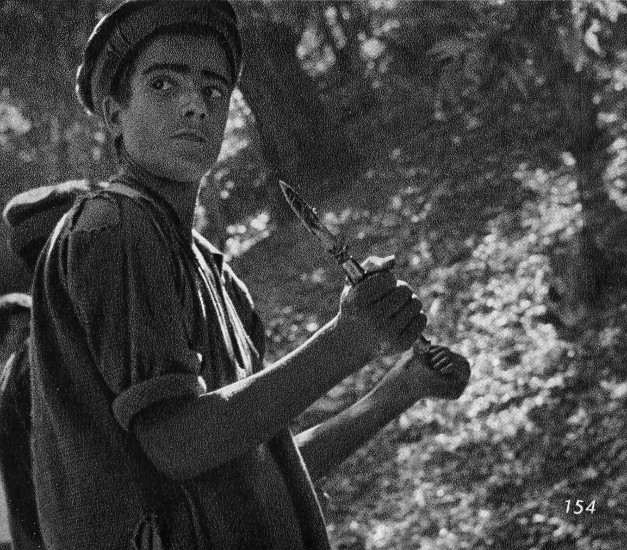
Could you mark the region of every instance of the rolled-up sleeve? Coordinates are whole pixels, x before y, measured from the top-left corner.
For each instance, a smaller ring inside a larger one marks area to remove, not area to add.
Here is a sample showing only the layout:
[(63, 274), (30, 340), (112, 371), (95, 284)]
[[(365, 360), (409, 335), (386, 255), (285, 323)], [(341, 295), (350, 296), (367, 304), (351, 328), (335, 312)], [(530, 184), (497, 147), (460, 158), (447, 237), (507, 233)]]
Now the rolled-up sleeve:
[(75, 314), (84, 330), (91, 354), (104, 382), (112, 393), (112, 412), (120, 425), (127, 431), (135, 414), (160, 401), (177, 398), (193, 398), (207, 391), (205, 381), (199, 376), (201, 367), (199, 355), (191, 346), (191, 340), (186, 328), (183, 309), (171, 250), (147, 213), (130, 201), (121, 202), (106, 196), (97, 196), (88, 200), (71, 228), (67, 249), (67, 288)]
[(120, 394), (113, 402), (113, 412), (116, 419), (124, 429), (128, 430), (133, 416), (142, 410), (160, 401), (167, 399), (199, 395), (207, 391), (206, 385), (202, 377), (177, 373), (178, 374), (166, 374), (131, 386)]

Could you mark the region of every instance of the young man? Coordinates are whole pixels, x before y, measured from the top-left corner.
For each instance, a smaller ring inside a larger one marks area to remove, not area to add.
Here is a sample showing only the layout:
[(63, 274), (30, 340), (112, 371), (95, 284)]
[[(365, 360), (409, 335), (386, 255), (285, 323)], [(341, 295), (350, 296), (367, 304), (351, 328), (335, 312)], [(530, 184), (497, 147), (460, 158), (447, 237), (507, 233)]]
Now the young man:
[[(342, 293), (338, 314), (306, 343), (276, 364), (263, 368), (263, 328), (245, 287), (222, 260), (222, 255), (191, 228), (200, 179), (216, 161), (224, 131), (230, 96), (240, 71), (241, 47), (234, 11), (227, 2), (216, 0), (179, 1), (137, 0), (126, 2), (103, 20), (91, 36), (78, 77), (78, 94), (86, 108), (102, 117), (116, 144), (122, 169), (107, 189), (80, 199), (57, 226), (37, 264), (33, 287), (32, 358), (33, 475), (43, 541), (49, 550), (73, 548), (262, 549), (329, 549), (324, 523), (303, 459), (317, 476), (341, 460), (410, 403), (427, 395), (458, 396), (470, 376), (467, 362), (455, 361), (445, 374), (425, 370), (419, 358), (390, 372), (383, 398), (365, 400), (327, 424), (307, 431), (296, 442), (288, 428), (290, 421), (349, 374), (373, 359), (382, 344), (393, 353), (410, 348), (426, 324), (420, 302), (405, 283), (397, 282), (383, 263), (362, 283)], [(448, 362), (445, 351), (435, 350), (432, 360)], [(408, 394), (396, 405), (401, 388)]]

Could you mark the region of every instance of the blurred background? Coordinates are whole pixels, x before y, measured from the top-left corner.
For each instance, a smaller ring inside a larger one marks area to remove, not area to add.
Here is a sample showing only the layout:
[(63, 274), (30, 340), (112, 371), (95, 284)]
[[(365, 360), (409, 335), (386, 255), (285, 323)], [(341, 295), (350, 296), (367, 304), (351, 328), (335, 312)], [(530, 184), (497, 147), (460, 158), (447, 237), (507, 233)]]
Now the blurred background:
[[(196, 227), (228, 254), (236, 271), (248, 285), (266, 323), (270, 362), (297, 346), (335, 314), (343, 274), (291, 214), (278, 190), (278, 177), (295, 186), (333, 229), (345, 236), (355, 257), (396, 253), (398, 275), (416, 287), (429, 318), (426, 336), (467, 356), (474, 372), (466, 393), (456, 402), (426, 401), (415, 405), (321, 483), (330, 533), (338, 549), (457, 549), (617, 550), (627, 548), (627, 182), (627, 3), (621, 0), (559, 1), (427, 1), (423, 0), (285, 1), (236, 1), (246, 49), (244, 72), (234, 98), (221, 157), (203, 185)], [(74, 78), (82, 48), (98, 17), (118, 3), (111, 0), (0, 0), (0, 202), (30, 188), (71, 179), (103, 180), (115, 171), (115, 161), (101, 124), (85, 115), (74, 96)], [(297, 427), (308, 427), (354, 402), (378, 381), (395, 358), (383, 358), (347, 380), (298, 419)], [(29, 279), (8, 248), (3, 227), (0, 236), (0, 293), (28, 289)]]

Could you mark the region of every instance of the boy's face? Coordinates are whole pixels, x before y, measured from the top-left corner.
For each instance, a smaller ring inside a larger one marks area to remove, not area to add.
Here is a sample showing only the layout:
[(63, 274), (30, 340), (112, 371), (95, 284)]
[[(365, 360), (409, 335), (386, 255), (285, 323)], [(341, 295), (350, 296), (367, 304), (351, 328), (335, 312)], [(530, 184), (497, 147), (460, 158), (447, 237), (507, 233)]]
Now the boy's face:
[(232, 89), (226, 53), (213, 37), (198, 37), (182, 35), (162, 35), (157, 37), (136, 57), (130, 77), (130, 99), (128, 105), (122, 106), (110, 97), (105, 100), (105, 117), (110, 130), (116, 135), (122, 134), (125, 146), (131, 157), (155, 175), (177, 181), (198, 182), (216, 161), (221, 148)]

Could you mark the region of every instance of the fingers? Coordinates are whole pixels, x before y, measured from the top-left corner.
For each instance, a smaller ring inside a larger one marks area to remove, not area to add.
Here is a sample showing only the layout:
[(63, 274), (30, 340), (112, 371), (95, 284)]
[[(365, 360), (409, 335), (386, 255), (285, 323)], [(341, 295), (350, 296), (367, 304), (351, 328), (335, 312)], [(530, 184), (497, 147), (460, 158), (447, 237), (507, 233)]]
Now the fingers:
[(342, 298), (347, 306), (357, 308), (366, 308), (378, 302), (390, 292), (394, 290), (397, 282), (395, 277), (388, 271), (378, 271), (368, 276), (355, 286), (346, 288)]
[(391, 317), (387, 328), (394, 336), (400, 352), (411, 347), (421, 334), (426, 324), (426, 318), (419, 305), (412, 298), (403, 308)]
[(392, 347), (392, 351), (403, 351), (411, 347), (415, 340), (419, 337), (426, 325), (427, 320), (422, 310), (422, 304), (409, 285), (401, 281), (397, 283), (396, 288), (380, 299), (375, 305), (377, 326), (388, 336), (387, 340)]
[(363, 264), (368, 273), (367, 277), (353, 287), (346, 287), (341, 297), (340, 310), (340, 318), (347, 321), (348, 325), (360, 342), (371, 342), (374, 349), (380, 346), (391, 354), (409, 349), (418, 338), (426, 326), (427, 320), (422, 310), (422, 304), (407, 282), (398, 281), (390, 271), (395, 261), (394, 256), (385, 258), (371, 257)]
[(390, 289), (384, 294), (379, 297), (373, 304), (375, 313), (379, 319), (387, 320), (397, 314), (409, 305), (412, 300), (413, 293), (410, 286), (401, 281), (396, 281), (394, 288)]
[(464, 357), (453, 352), (452, 352), (452, 365), (450, 369), (451, 374), (456, 374), (457, 378), (467, 384), (471, 374), (471, 370), (470, 363)]
[(387, 318), (391, 318), (398, 315), (409, 307), (413, 313), (420, 313), (422, 309), (422, 303), (413, 291), (410, 285), (403, 281), (397, 281), (395, 287), (379, 297), (375, 304), (380, 317)]
[(429, 365), (432, 369), (442, 373), (443, 374), (448, 374), (451, 372), (452, 362), (451, 354), (449, 349), (443, 346), (431, 346), (427, 352), (429, 359)]
[(393, 354), (403, 352), (411, 348), (416, 339), (416, 334), (420, 335), (420, 327), (424, 325), (424, 316), (419, 316), (412, 319), (404, 329), (398, 328), (398, 325), (392, 324), (383, 328), (384, 334), (381, 351), (386, 354)]
[(420, 363), (426, 370), (420, 371), (423, 382), (430, 388), (428, 392), (431, 397), (443, 399), (458, 399), (462, 394), (468, 385), (470, 378), (470, 363), (463, 357), (444, 346), (438, 346), (432, 345), (424, 356)]
[(412, 317), (402, 330), (401, 335), (408, 340), (409, 340), (409, 344), (408, 348), (413, 345), (417, 344), (417, 339), (421, 337), (423, 331), (427, 323), (427, 319), (424, 313), (421, 310), (418, 314)]
[(390, 271), (395, 267), (396, 263), (396, 259), (394, 255), (383, 257), (371, 256), (366, 259), (361, 265), (367, 273), (374, 273), (380, 271)]

